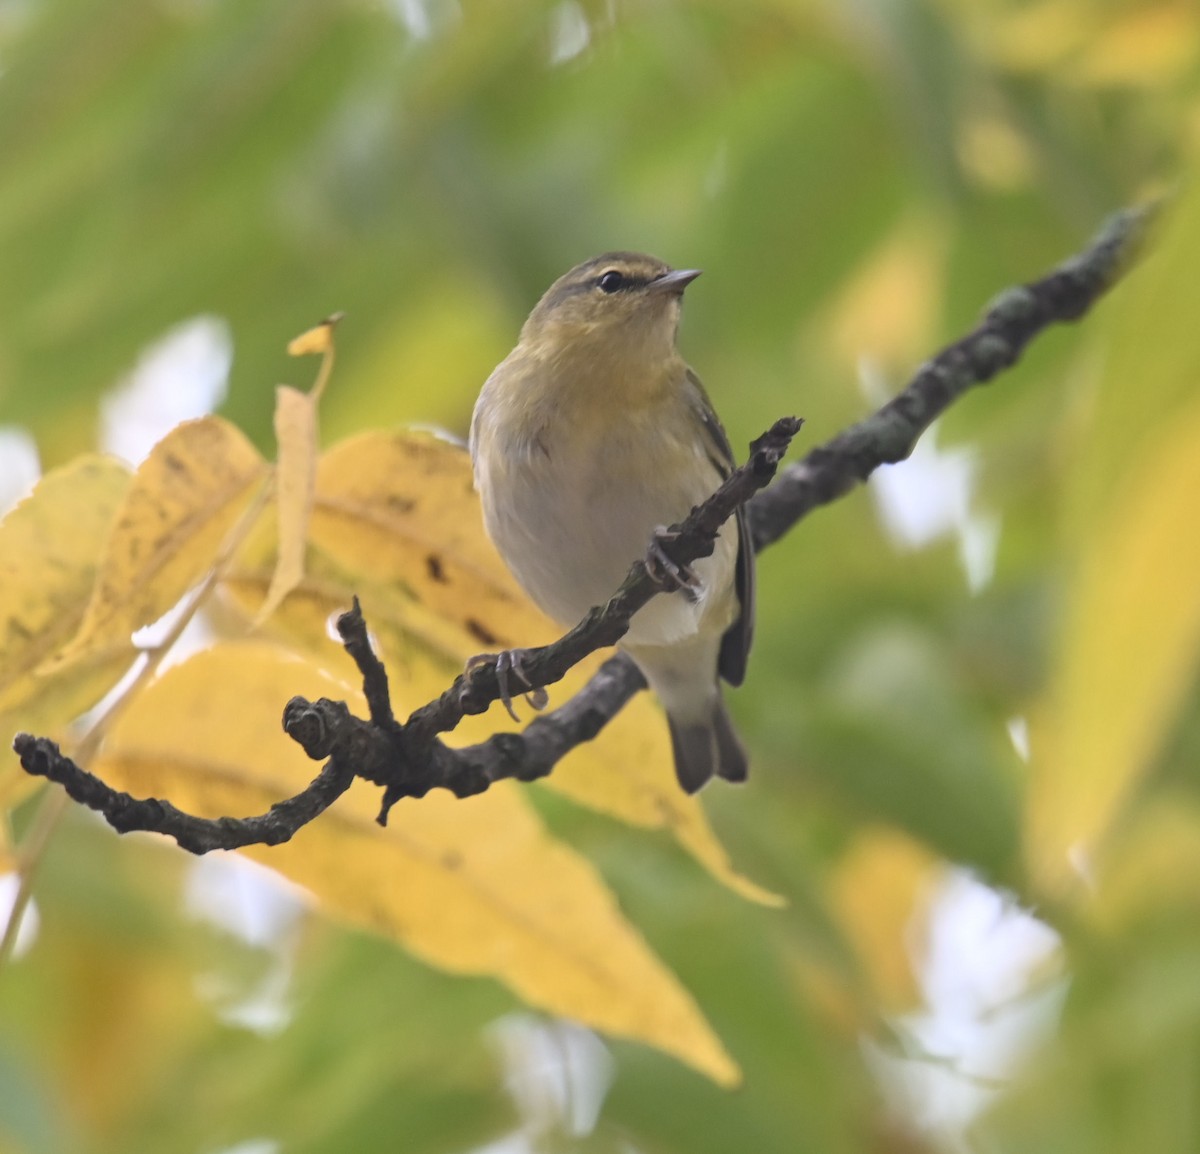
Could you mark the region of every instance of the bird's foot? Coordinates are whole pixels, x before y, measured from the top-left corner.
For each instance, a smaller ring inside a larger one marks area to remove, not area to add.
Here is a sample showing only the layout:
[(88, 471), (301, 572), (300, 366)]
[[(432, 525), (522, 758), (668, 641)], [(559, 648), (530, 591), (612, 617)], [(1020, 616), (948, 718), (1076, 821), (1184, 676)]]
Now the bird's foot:
[(679, 532), (659, 525), (652, 534), (644, 562), (648, 574), (661, 588), (668, 592), (682, 591), (689, 601), (697, 601), (701, 587), (700, 579), (690, 566), (677, 564), (666, 553), (664, 545), (678, 538)]
[(465, 674), (469, 678), (474, 671), (494, 662), (496, 677), (499, 689), (499, 700), (515, 722), (520, 720), (513, 707), (510, 689), (510, 675), (525, 685), (528, 692), (518, 690), (525, 698), (526, 702), (536, 711), (544, 709), (548, 703), (548, 694), (544, 687), (533, 687), (523, 668), (523, 663), (534, 651), (529, 649), (512, 649), (494, 653), (481, 653), (470, 658), (466, 663)]

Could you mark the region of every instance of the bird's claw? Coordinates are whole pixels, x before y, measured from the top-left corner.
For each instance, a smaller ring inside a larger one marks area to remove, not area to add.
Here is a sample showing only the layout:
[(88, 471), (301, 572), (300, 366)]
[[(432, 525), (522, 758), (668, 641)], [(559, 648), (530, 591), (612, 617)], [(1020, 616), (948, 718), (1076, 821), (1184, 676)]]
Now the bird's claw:
[(499, 699), (512, 719), (518, 723), (520, 719), (513, 707), (509, 683), (510, 675), (521, 681), (529, 692), (522, 693), (530, 707), (536, 711), (544, 709), (548, 703), (548, 694), (544, 687), (533, 687), (523, 668), (523, 661), (533, 652), (528, 649), (512, 649), (494, 653), (483, 653), (470, 658), (466, 665), (465, 673), (469, 677), (473, 671), (493, 663), (499, 691)]
[(679, 532), (660, 526), (653, 531), (644, 562), (648, 575), (667, 592), (683, 591), (690, 601), (697, 600), (701, 586), (700, 579), (690, 565), (679, 565), (666, 554), (664, 545), (678, 538)]

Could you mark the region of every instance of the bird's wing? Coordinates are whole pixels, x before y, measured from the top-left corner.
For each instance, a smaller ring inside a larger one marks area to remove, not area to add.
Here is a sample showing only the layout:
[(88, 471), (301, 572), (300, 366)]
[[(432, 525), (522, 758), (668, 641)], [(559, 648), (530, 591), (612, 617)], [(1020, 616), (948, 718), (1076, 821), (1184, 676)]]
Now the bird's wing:
[[(740, 616), (727, 630), (722, 639), (718, 663), (718, 673), (729, 683), (736, 686), (742, 683), (752, 642), (755, 616), (755, 559), (744, 508), (739, 506), (734, 517), (738, 534), (738, 551), (736, 573), (736, 590), (741, 608)], [(722, 477), (727, 477), (736, 464), (728, 437), (715, 412), (699, 379), (690, 367), (687, 371), (688, 399), (707, 436), (710, 459)]]

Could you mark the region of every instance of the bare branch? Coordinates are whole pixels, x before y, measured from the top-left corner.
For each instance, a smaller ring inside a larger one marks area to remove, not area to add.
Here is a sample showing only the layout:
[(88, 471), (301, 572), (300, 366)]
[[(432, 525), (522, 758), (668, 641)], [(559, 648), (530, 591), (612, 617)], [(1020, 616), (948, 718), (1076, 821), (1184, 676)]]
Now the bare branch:
[(1028, 343), (1051, 324), (1075, 322), (1120, 278), (1141, 250), (1157, 204), (1126, 210), (1111, 217), (1086, 250), (1071, 258), (1038, 281), (1004, 290), (994, 299), (976, 328), (920, 367), (902, 392), (878, 410), (783, 470), (771, 488), (748, 503), (747, 514), (758, 551), (777, 540), (814, 508), (839, 498), (864, 481), (877, 467), (906, 459), (922, 433), (962, 394), (1015, 364)]
[(215, 849), (233, 849), (253, 844), (277, 845), (289, 840), (297, 830), (319, 815), (350, 786), (356, 774), (349, 759), (332, 758), (304, 791), (275, 805), (265, 814), (244, 818), (203, 819), (181, 811), (167, 801), (156, 799), (138, 799), (112, 788), (62, 754), (55, 742), (19, 733), (13, 745), (26, 772), (60, 783), (72, 799), (101, 813), (117, 832), (145, 831), (162, 833), (174, 838), (182, 848), (199, 855)]

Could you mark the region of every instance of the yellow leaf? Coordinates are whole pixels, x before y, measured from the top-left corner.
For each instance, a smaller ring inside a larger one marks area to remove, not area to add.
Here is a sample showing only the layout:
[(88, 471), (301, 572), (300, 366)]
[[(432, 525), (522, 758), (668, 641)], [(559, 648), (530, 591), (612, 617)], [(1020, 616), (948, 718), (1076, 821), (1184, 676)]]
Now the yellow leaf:
[(1090, 362), (1099, 361), (1103, 369), (1087, 397), (1067, 475), (1064, 515), (1065, 545), (1073, 552), (1087, 549), (1094, 527), (1102, 523), (1123, 491), (1128, 470), (1175, 420), (1175, 413), (1194, 404), (1200, 379), (1200, 332), (1195, 323), (1195, 254), (1200, 251), (1200, 174), (1194, 165), (1183, 181), (1179, 198), (1166, 206), (1151, 235), (1147, 253), (1132, 275), (1100, 306), (1099, 325), (1089, 331), (1100, 350), (1089, 352)]
[(485, 536), (466, 450), (432, 435), (406, 431), (376, 431), (345, 439), (326, 452), (319, 463), (310, 533), (312, 541), (349, 572), (368, 574), (397, 585), (415, 608), (454, 628), (451, 654), (461, 661), (479, 651), (546, 644), (562, 632), (528, 602)]
[[(53, 1028), (56, 1084), (71, 1106), (73, 1132), (88, 1134), (121, 1134), (146, 1106), (146, 1090), (213, 1036), (213, 1013), (205, 999), (197, 996), (198, 963), (193, 951), (148, 942), (144, 935), (118, 931), (109, 917), (65, 918), (55, 926), (53, 997), (59, 1019)], [(165, 909), (180, 890), (179, 875), (170, 863), (139, 854), (137, 888), (147, 902), (146, 890), (154, 893), (158, 909)], [(5, 1143), (4, 1154), (17, 1154)]]
[(1048, 890), (1060, 890), (1069, 883), (1068, 853), (1093, 854), (1135, 784), (1148, 769), (1188, 690), (1200, 647), (1200, 535), (1196, 526), (1196, 494), (1200, 492), (1200, 405), (1194, 405), (1160, 429), (1158, 439), (1147, 440), (1124, 471), (1122, 488), (1108, 513), (1095, 528), (1066, 594), (1068, 615), (1040, 729), (1034, 741), (1035, 768), (1029, 798), (1029, 850), (1035, 878)]
[(343, 317), (340, 312), (327, 318), (319, 324), (292, 339), (286, 347), (290, 356), (321, 355), (328, 353), (333, 346), (333, 330)]
[[(681, 791), (676, 780), (665, 717), (655, 698), (644, 692), (637, 695), (606, 727), (597, 739), (577, 747), (561, 761), (545, 784), (577, 803), (641, 828), (663, 829), (670, 833), (714, 878), (745, 899), (776, 909), (786, 904), (785, 899), (737, 872), (707, 819), (700, 800)], [(563, 683), (573, 693), (581, 689), (600, 661), (594, 658), (581, 667), (582, 673)]]
[(910, 1011), (920, 1000), (910, 943), (912, 919), (922, 911), (931, 884), (940, 868), (939, 861), (915, 840), (898, 831), (883, 827), (864, 829), (840, 861), (828, 884), (831, 901), (842, 927), (855, 948), (879, 1004), (888, 1012)]
[[(359, 784), (286, 846), (251, 850), (251, 855), (315, 892), (332, 915), (391, 937), (431, 964), (456, 973), (493, 975), (533, 1006), (662, 1048), (725, 1086), (737, 1083), (739, 1072), (689, 996), (623, 917), (594, 868), (546, 833), (517, 786), (502, 782), (481, 796), (461, 801), (437, 790), (424, 800), (395, 808), (386, 830), (375, 823), (380, 791)], [(121, 789), (168, 798), (181, 807), (207, 816), (249, 815), (300, 789), (316, 768), (280, 731), (281, 703), (296, 693), (347, 699), (360, 713), (365, 707), (356, 692), (269, 644), (230, 644), (203, 652), (169, 670), (133, 702), (116, 724), (95, 772)]]
[(1195, 8), (1189, 4), (1170, 2), (1142, 8), (1122, 15), (1109, 24), (1065, 76), (1067, 81), (1095, 87), (1116, 86), (1145, 88), (1158, 87), (1184, 77), (1194, 66), (1200, 44), (1200, 26)]
[[(339, 606), (348, 608), (350, 592), (358, 593), (369, 623), (383, 639), (397, 707), (411, 710), (440, 694), (462, 663), (475, 653), (546, 644), (564, 632), (529, 603), (484, 533), (468, 455), (462, 447), (427, 434), (401, 431), (367, 433), (340, 443), (326, 453), (319, 464), (310, 534), (313, 544), (337, 563), (348, 584)], [(640, 827), (667, 830), (719, 880), (747, 899), (779, 906), (782, 900), (737, 873), (710, 828), (699, 800), (681, 793), (675, 780), (665, 721), (653, 700), (641, 694), (593, 741), (572, 752), (545, 783), (580, 803)], [(466, 720), (457, 732), (454, 742), (481, 741), (494, 732), (516, 728), (498, 704), (481, 717)], [(552, 702), (562, 703), (581, 688), (611, 651), (590, 656), (551, 690)], [(414, 638), (453, 664), (410, 659)]]
[(1200, 893), (1195, 882), (1200, 873), (1200, 810), (1192, 796), (1175, 791), (1139, 807), (1131, 822), (1120, 830), (1102, 864), (1088, 908), (1098, 923), (1111, 930), (1121, 931), (1157, 913), (1168, 913), (1178, 923), (1182, 914), (1191, 923), (1200, 912)]
[(981, 51), (1004, 67), (1021, 72), (1044, 72), (1058, 68), (1086, 42), (1095, 25), (1095, 12), (1088, 0), (1035, 0), (1035, 2), (1001, 9), (998, 20), (983, 16), (973, 4), (975, 15), (982, 17), (975, 36)]
[(912, 219), (905, 221), (867, 260), (851, 279), (833, 306), (832, 317), (822, 328), (829, 333), (835, 355), (854, 368), (865, 354), (886, 367), (906, 366), (919, 359), (930, 344), (941, 301), (944, 241), (941, 231), (931, 220)]
[(288, 386), (277, 386), (274, 424), (278, 447), (275, 487), (278, 529), (278, 555), (273, 575), (265, 598), (256, 618), (259, 624), (273, 613), (284, 598), (303, 579), (309, 517), (312, 505), (317, 451), (317, 414), (315, 398)]
[(955, 149), (964, 170), (979, 184), (987, 188), (1011, 193), (1029, 185), (1035, 173), (1035, 163), (1033, 151), (1018, 127), (1008, 118), (995, 112), (982, 112), (962, 117)]
[(135, 630), (157, 620), (208, 572), (229, 529), (241, 511), (254, 485), (264, 477), (267, 465), (238, 428), (218, 417), (210, 416), (179, 425), (158, 443), (137, 471), (121, 505), (105, 548), (94, 592), (78, 634), (58, 660), (65, 662), (129, 638)]
[[(77, 632), (95, 582), (100, 554), (115, 514), (131, 482), (128, 468), (115, 459), (91, 454), (44, 476), (32, 493), (0, 523), (0, 709), (12, 709), (35, 696), (43, 699), (48, 689), (46, 681), (34, 675), (38, 667)], [(134, 655), (126, 637), (124, 645), (101, 653), (99, 665), (78, 671), (83, 684), (69, 686), (61, 679), (56, 686), (76, 703), (75, 713), (89, 707), (112, 683)]]
[(1061, 592), (1066, 614), (1052, 659), (1048, 688), (1032, 721), (1033, 766), (1026, 811), (1026, 851), (1033, 879), (1059, 896), (1078, 881), (1067, 861), (1074, 850), (1077, 866), (1103, 867), (1098, 855), (1108, 829), (1155, 758), (1180, 707), (1200, 649), (1200, 539), (1195, 526), (1194, 499), (1200, 467), (1200, 334), (1194, 315), (1195, 254), (1200, 246), (1200, 185), (1193, 178), (1169, 210), (1142, 265), (1104, 306), (1100, 363), (1103, 367), (1077, 433), (1078, 444), (1067, 465), (1061, 533), (1069, 564)]

